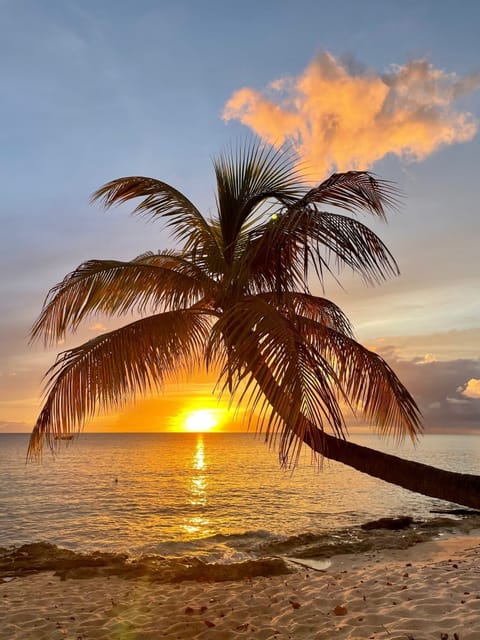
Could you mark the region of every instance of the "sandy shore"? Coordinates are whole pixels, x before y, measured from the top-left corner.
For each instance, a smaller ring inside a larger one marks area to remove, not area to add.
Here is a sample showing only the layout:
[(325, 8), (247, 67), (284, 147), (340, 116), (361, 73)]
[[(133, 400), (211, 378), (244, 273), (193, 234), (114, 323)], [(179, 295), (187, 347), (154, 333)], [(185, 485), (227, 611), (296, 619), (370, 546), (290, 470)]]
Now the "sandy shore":
[(0, 640), (88, 640), (229, 639), (252, 638), (266, 640), (330, 640), (334, 639), (417, 640), (478, 640), (480, 636), (480, 537), (469, 536), (419, 544), (411, 549), (335, 557), (325, 573), (301, 568), (298, 573), (285, 576), (216, 583), (155, 584), (141, 579), (129, 580), (116, 577), (62, 580), (48, 572), (0, 583)]

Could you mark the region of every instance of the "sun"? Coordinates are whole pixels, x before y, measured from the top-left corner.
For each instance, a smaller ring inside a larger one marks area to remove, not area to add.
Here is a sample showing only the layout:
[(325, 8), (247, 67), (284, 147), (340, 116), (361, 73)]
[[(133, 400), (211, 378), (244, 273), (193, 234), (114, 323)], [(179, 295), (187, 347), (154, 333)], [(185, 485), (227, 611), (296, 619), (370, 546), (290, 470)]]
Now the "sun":
[(190, 432), (206, 432), (211, 430), (218, 425), (219, 419), (215, 410), (207, 409), (200, 409), (189, 412), (184, 421), (184, 430)]

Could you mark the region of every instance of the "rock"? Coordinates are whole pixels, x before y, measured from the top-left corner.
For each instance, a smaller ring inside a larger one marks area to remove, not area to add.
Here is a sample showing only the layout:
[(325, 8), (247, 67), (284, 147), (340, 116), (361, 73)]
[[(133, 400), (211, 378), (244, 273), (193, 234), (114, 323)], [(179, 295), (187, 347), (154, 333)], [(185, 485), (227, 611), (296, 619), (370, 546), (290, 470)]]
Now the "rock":
[(399, 530), (407, 528), (413, 523), (413, 518), (409, 516), (400, 516), (402, 517), (392, 518), (390, 517), (368, 522), (361, 525), (361, 528), (364, 530), (385, 529), (390, 530)]
[(42, 571), (52, 571), (62, 580), (73, 578), (77, 579), (115, 575), (127, 579), (143, 578), (162, 583), (178, 583), (184, 581), (205, 581), (215, 582), (248, 579), (259, 576), (285, 575), (294, 572), (281, 558), (263, 558), (224, 565), (206, 563), (195, 557), (176, 558), (171, 559), (153, 555), (144, 555), (137, 559), (129, 561), (127, 554), (121, 554), (98, 552), (84, 554), (61, 548), (49, 543), (42, 542), (24, 545), (16, 549), (10, 549), (0, 554), (0, 582), (22, 576)]
[(333, 608), (333, 613), (337, 616), (342, 616), (346, 615), (348, 611), (346, 607), (342, 605), (336, 605), (334, 609)]

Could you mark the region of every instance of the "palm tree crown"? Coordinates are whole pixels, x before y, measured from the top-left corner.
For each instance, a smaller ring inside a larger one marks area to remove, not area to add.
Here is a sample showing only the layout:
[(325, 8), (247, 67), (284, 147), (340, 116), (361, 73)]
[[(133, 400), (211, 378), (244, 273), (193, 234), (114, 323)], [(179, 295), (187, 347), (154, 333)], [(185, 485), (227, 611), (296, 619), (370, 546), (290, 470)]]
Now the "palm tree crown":
[(228, 390), (237, 402), (246, 404), (269, 439), (278, 438), (280, 453), (284, 462), (297, 452), (302, 441), (309, 443), (329, 431), (341, 439), (347, 431), (341, 409), (346, 404), (361, 413), (381, 431), (415, 437), (420, 429), (419, 412), (413, 399), (384, 360), (355, 341), (349, 321), (335, 303), (311, 293), (308, 282), (315, 278), (323, 284), (325, 274), (347, 266), (368, 282), (378, 282), (398, 272), (397, 264), (381, 240), (355, 217), (323, 210), (328, 205), (353, 215), (365, 212), (384, 219), (386, 210), (396, 204), (396, 190), (391, 184), (360, 171), (335, 174), (314, 188), (308, 186), (297, 171), (291, 153), (254, 142), (222, 154), (214, 163), (217, 185), (216, 216), (206, 218), (184, 195), (166, 183), (146, 177), (126, 177), (106, 183), (92, 197), (107, 207), (141, 197), (133, 213), (162, 219), (182, 248), (176, 251), (147, 252), (130, 261), (90, 260), (80, 265), (50, 291), (32, 331), (33, 340), (43, 336), (47, 343), (61, 340), (91, 314), (102, 313), (118, 317), (135, 311), (139, 319), (60, 354), (47, 374), (45, 402), (30, 438), (29, 456), (38, 456), (45, 441), (53, 451), (59, 446), (58, 436), (81, 430), (85, 420), (102, 410), (121, 407), (138, 393), (159, 389), (176, 372), (206, 365), (219, 372), (218, 392)]

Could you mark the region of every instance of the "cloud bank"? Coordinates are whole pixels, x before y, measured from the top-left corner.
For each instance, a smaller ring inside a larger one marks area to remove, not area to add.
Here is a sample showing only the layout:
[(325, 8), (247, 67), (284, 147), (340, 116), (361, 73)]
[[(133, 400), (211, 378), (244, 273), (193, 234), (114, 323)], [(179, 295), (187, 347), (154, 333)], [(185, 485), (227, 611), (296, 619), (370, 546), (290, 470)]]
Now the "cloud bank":
[(478, 432), (480, 428), (480, 359), (463, 359), (440, 361), (426, 357), (418, 357), (407, 359), (401, 357), (394, 345), (376, 349), (389, 363), (417, 401), (423, 416), (426, 432)]
[(408, 161), (422, 160), (442, 146), (472, 140), (479, 124), (471, 114), (456, 107), (458, 99), (480, 88), (480, 74), (473, 74), (462, 77), (435, 68), (426, 60), (414, 60), (400, 66), (394, 64), (385, 75), (362, 68), (353, 60), (339, 60), (327, 52), (320, 52), (299, 76), (281, 78), (270, 83), (265, 90), (259, 91), (246, 87), (235, 92), (224, 106), (223, 117), (226, 121), (236, 119), (248, 126), (265, 141), (279, 146), (286, 142), (293, 144), (308, 175), (314, 172), (316, 179), (332, 172), (356, 169), (365, 170), (390, 152)]

